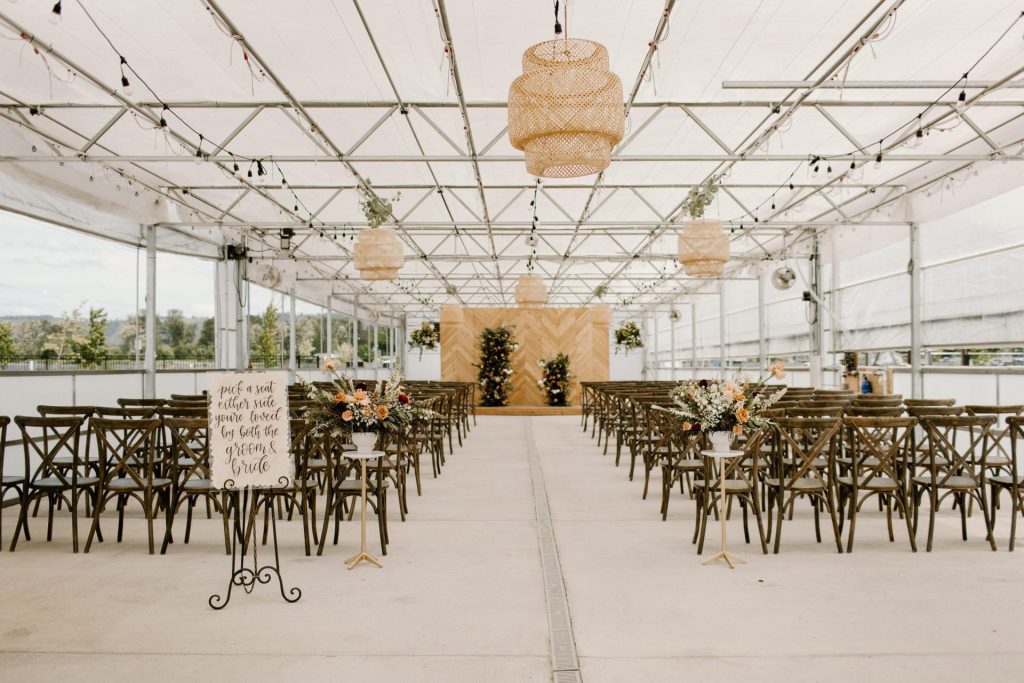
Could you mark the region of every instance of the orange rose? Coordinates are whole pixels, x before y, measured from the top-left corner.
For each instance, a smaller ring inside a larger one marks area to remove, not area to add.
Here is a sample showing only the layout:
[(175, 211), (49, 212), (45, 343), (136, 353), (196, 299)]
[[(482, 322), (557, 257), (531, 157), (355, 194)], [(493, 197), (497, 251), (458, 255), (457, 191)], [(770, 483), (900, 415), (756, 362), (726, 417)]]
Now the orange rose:
[(373, 413), (372, 409), (368, 406), (364, 406), (361, 410), (363, 416), (367, 418), (372, 417)]
[(347, 402), (348, 398), (343, 392), (338, 392), (333, 398), (335, 403)]
[(750, 417), (750, 413), (745, 407), (741, 406), (735, 410), (735, 414), (737, 419), (740, 423), (744, 423), (748, 421)]
[(361, 389), (357, 389), (354, 394), (353, 401), (357, 402), (361, 402), (368, 397), (365, 391)]
[(376, 407), (376, 416), (379, 420), (383, 420), (387, 418), (389, 414), (389, 411), (386, 405), (381, 404)]
[(692, 430), (692, 424), (693, 423), (684, 421), (682, 424), (682, 428), (684, 431), (688, 431)]
[(735, 425), (733, 428), (733, 433), (737, 435), (741, 435), (742, 434), (744, 430), (742, 426), (740, 425)]
[(337, 364), (332, 360), (328, 360), (324, 362), (321, 368), (321, 372), (334, 372), (337, 368)]
[(351, 410), (346, 410), (342, 413), (341, 417), (343, 421), (348, 422), (353, 419), (353, 414)]

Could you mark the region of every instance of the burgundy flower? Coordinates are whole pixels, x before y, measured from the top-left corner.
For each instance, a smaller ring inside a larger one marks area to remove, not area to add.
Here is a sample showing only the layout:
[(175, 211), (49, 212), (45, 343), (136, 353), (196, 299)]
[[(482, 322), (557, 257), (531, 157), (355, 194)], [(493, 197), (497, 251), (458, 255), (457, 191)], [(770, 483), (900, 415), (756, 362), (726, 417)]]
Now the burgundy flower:
[(365, 382), (359, 382), (355, 384), (354, 389), (366, 391), (367, 390), (367, 386)]
[(702, 380), (699, 380), (698, 385), (700, 388), (707, 388), (708, 384), (708, 381), (704, 379), (700, 379)]

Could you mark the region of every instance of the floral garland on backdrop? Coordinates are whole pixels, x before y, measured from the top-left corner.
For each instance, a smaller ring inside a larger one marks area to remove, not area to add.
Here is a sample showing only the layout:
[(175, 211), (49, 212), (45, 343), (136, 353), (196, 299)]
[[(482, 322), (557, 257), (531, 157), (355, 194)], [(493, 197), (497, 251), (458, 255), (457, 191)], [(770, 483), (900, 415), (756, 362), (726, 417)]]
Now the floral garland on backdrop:
[(484, 328), (480, 335), (480, 363), (475, 365), (478, 369), (478, 378), (482, 391), (482, 406), (505, 406), (512, 386), (511, 354), (519, 348), (515, 340), (512, 328), (503, 326), (492, 328)]
[(770, 378), (780, 379), (784, 377), (782, 363), (776, 363), (769, 368), (769, 373), (753, 384), (738, 374), (731, 380), (693, 380), (682, 382), (669, 392), (676, 407), (655, 407), (683, 418), (682, 430), (707, 433), (724, 432), (740, 435), (747, 429), (760, 430), (773, 424), (762, 414), (785, 394), (785, 388), (772, 392), (765, 388)]
[(627, 321), (614, 330), (616, 353), (620, 350), (627, 352), (643, 347), (643, 342), (641, 337), (641, 333), (635, 322), (631, 321)]
[(412, 332), (410, 336), (409, 348), (419, 348), (419, 357), (422, 358), (422, 354), (424, 350), (434, 350), (440, 341), (440, 323), (424, 321), (420, 327)]
[(550, 359), (542, 359), (537, 362), (543, 369), (543, 377), (537, 381), (538, 387), (544, 391), (548, 406), (568, 406), (568, 394), (571, 375), (569, 369), (569, 357), (562, 352)]
[(334, 360), (324, 364), (323, 370), (333, 375), (330, 390), (313, 385), (308, 388), (308, 396), (314, 402), (305, 410), (304, 419), (316, 435), (340, 435), (355, 431), (378, 432), (401, 432), (417, 414), (418, 408), (414, 405), (411, 397), (401, 386), (402, 376), (396, 367), (386, 382), (377, 382), (371, 390), (365, 382), (358, 382), (347, 376), (339, 375)]

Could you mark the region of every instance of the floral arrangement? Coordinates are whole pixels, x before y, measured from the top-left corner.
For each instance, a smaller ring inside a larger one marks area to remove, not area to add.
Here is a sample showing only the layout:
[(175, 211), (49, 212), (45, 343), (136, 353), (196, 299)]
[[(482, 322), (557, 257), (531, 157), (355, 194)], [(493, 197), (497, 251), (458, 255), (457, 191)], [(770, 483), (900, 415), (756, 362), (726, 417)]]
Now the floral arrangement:
[(769, 378), (781, 379), (784, 375), (782, 363), (776, 363), (769, 368), (769, 373), (752, 385), (738, 374), (733, 380), (691, 380), (680, 384), (671, 391), (670, 396), (677, 407), (671, 408), (659, 408), (685, 419), (682, 425), (683, 430), (708, 433), (715, 432), (731, 432), (738, 435), (748, 428), (756, 430), (769, 426), (772, 422), (762, 414), (786, 392), (785, 387), (773, 393), (764, 390)]
[(308, 395), (313, 402), (303, 416), (316, 434), (338, 434), (354, 431), (385, 432), (401, 432), (416, 414), (411, 396), (403, 390), (401, 374), (397, 368), (393, 369), (388, 382), (377, 382), (371, 390), (366, 383), (354, 381), (351, 377), (339, 375), (334, 361), (328, 360), (322, 369), (334, 376), (330, 390), (309, 386)]
[(379, 196), (373, 190), (369, 179), (366, 179), (366, 187), (359, 187), (360, 207), (366, 217), (369, 227), (374, 228), (378, 227), (389, 219), (393, 211), (393, 203), (399, 201), (401, 193), (397, 193), (390, 199)]
[(627, 321), (614, 330), (616, 351), (623, 350), (628, 353), (631, 350), (644, 347), (641, 337), (641, 333), (635, 322), (631, 321)]
[(537, 362), (543, 369), (543, 377), (537, 381), (538, 387), (544, 391), (548, 406), (564, 406), (568, 404), (569, 383), (571, 376), (569, 369), (569, 357), (562, 352), (550, 359), (542, 359)]
[(424, 349), (431, 350), (435, 349), (440, 340), (440, 328), (439, 323), (424, 321), (420, 327), (411, 333), (409, 344), (410, 348), (419, 348), (420, 359)]
[(596, 287), (593, 291), (593, 295), (600, 300), (608, 293), (608, 285), (603, 283)]
[(482, 388), (482, 405), (487, 406), (505, 406), (512, 386), (511, 354), (518, 349), (512, 328), (500, 326), (493, 328), (486, 328), (481, 332), (480, 341), (481, 362), (477, 365), (479, 383)]

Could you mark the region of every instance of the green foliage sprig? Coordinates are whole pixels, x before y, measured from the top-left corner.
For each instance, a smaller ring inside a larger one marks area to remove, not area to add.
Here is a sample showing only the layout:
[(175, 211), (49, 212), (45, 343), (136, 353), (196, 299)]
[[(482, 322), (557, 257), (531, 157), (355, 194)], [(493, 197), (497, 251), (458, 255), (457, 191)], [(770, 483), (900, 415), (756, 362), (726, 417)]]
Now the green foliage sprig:
[(537, 383), (545, 395), (548, 406), (568, 406), (568, 396), (571, 374), (569, 369), (570, 361), (568, 356), (563, 353), (559, 353), (552, 358), (539, 360), (538, 364), (543, 368), (543, 377)]
[(703, 217), (706, 207), (711, 204), (718, 190), (718, 185), (712, 181), (702, 185), (692, 187), (688, 194), (686, 202), (686, 209), (691, 218), (699, 218)]
[(519, 348), (514, 337), (514, 331), (511, 327), (500, 326), (482, 330), (479, 343), (480, 351), (480, 363), (475, 365), (478, 369), (478, 380), (482, 390), (482, 405), (487, 406), (503, 406), (507, 404), (509, 394), (512, 388), (511, 354)]
[(643, 347), (643, 343), (640, 330), (634, 321), (627, 321), (614, 330), (616, 353), (621, 350), (628, 353), (629, 351)]
[(380, 196), (374, 192), (369, 179), (367, 179), (365, 188), (359, 188), (360, 202), (360, 207), (364, 214), (370, 227), (375, 229), (387, 221), (393, 213), (393, 203), (399, 201), (401, 193), (397, 192), (392, 198), (388, 199)]

